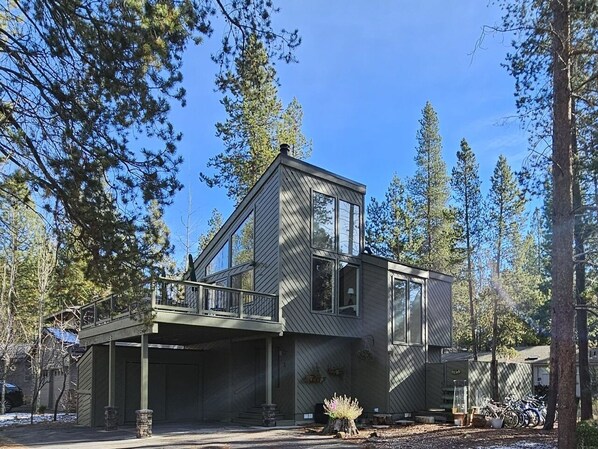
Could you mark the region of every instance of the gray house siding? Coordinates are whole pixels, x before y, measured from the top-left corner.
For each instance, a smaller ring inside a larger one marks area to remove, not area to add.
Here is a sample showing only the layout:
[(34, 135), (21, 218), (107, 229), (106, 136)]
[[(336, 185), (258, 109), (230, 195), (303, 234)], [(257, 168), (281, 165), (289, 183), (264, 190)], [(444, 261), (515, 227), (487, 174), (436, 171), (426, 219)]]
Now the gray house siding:
[(291, 333), (279, 338), (273, 339), (273, 402), (277, 404), (280, 413), (287, 419), (293, 419), (295, 412), (294, 406), (295, 402), (295, 375), (296, 371), (295, 366), (295, 350), (294, 337)]
[[(312, 335), (295, 335), (296, 365), (296, 389), (295, 420), (304, 420), (304, 413), (313, 413), (315, 404), (322, 403), (324, 398), (330, 398), (335, 392), (339, 395), (346, 394), (351, 396), (351, 378), (352, 374), (351, 357), (351, 340), (346, 338), (324, 337)], [(309, 374), (313, 373), (316, 369), (325, 379), (320, 383), (308, 383), (305, 378)], [(327, 372), (329, 368), (338, 368), (343, 370), (343, 375), (333, 375)]]
[(77, 406), (77, 424), (85, 426), (92, 426), (92, 409), (93, 397), (92, 393), (93, 377), (93, 353), (94, 347), (90, 347), (87, 351), (80, 359), (77, 366), (78, 372)]
[[(363, 216), (364, 198), (362, 193), (324, 179), (287, 166), (282, 166), (281, 183), (280, 232), (279, 242), (280, 246), (280, 294), (284, 331), (309, 334), (354, 337), (359, 336), (357, 318), (332, 315), (312, 312), (311, 299), (311, 277), (312, 259), (311, 236), (311, 206), (312, 190), (359, 205), (361, 213)], [(353, 258), (352, 262), (360, 266), (360, 258)], [(326, 252), (317, 254), (326, 257)]]
[(452, 345), (452, 307), (451, 286), (450, 282), (434, 278), (432, 273), (428, 282), (428, 344), (432, 346), (449, 347)]
[[(370, 412), (377, 408), (381, 411), (389, 411), (389, 382), (388, 347), (389, 343), (388, 334), (388, 275), (386, 269), (363, 261), (362, 270), (362, 282), (363, 290), (361, 324), (361, 341), (354, 343), (353, 356), (354, 366), (352, 390), (366, 412)], [(371, 351), (372, 359), (358, 356), (362, 350)]]
[(397, 413), (412, 412), (418, 410), (423, 410), (425, 406), (425, 386), (426, 382), (425, 371), (425, 367), (426, 355), (424, 346), (393, 345), (392, 351), (389, 355), (390, 363), (390, 379), (389, 400), (390, 412)]
[(204, 367), (204, 373), (202, 386), (203, 406), (204, 413), (203, 416), (205, 420), (230, 420), (232, 417), (232, 356), (231, 341), (226, 341), (214, 346), (210, 350), (203, 353)]

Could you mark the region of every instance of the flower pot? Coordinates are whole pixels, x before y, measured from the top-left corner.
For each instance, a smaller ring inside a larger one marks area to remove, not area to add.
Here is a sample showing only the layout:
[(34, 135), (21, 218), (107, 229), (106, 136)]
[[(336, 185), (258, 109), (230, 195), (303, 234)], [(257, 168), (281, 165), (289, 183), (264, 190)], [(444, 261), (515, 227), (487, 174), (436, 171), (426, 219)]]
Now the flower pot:
[(497, 428), (502, 428), (503, 424), (503, 419), (501, 418), (491, 418), (490, 420), (490, 424), (492, 428), (499, 429)]

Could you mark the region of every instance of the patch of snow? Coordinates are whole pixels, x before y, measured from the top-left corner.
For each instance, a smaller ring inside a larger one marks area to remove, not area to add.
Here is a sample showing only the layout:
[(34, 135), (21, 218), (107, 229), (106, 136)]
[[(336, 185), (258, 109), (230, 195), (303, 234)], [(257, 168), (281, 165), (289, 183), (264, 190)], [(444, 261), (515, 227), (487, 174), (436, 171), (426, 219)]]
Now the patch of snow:
[[(0, 427), (4, 427), (18, 425), (25, 425), (31, 423), (31, 417), (30, 413), (20, 412), (11, 412), (0, 416)], [(33, 424), (52, 422), (54, 417), (52, 413), (46, 413), (44, 414), (34, 414), (33, 419)], [(76, 423), (77, 414), (58, 413), (56, 422), (69, 423)]]
[(512, 443), (507, 445), (496, 445), (490, 446), (478, 447), (478, 449), (556, 449), (556, 446), (548, 443), (528, 442), (523, 441), (521, 442)]

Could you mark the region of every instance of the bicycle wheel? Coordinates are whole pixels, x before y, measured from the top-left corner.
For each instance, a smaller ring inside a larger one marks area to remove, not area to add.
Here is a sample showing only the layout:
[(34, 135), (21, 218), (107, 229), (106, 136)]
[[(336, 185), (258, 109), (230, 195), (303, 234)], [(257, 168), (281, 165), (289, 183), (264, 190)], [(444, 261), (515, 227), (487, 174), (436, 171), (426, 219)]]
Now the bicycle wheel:
[(540, 415), (538, 411), (534, 409), (525, 409), (524, 412), (528, 419), (527, 420), (527, 426), (530, 427), (535, 427), (539, 425), (541, 421), (541, 419)]
[(514, 428), (518, 426), (519, 425), (519, 421), (520, 419), (518, 413), (513, 410), (505, 410), (503, 415), (504, 421), (504, 426), (508, 428)]

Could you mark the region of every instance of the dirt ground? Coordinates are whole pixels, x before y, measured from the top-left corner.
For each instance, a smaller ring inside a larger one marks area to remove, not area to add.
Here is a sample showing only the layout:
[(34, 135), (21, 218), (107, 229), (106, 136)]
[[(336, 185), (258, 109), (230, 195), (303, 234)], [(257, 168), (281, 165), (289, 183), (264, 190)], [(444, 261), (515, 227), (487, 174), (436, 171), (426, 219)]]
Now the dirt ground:
[(154, 427), (154, 437), (146, 439), (135, 439), (134, 428), (124, 428), (116, 432), (107, 432), (100, 429), (83, 428), (67, 423), (43, 423), (45, 424), (24, 425), (0, 430), (0, 449), (19, 449), (40, 448), (57, 449), (68, 448), (79, 449), (166, 448), (193, 449), (197, 448), (214, 449), (312, 449), (434, 449), (438, 448), (547, 449), (556, 449), (556, 430), (548, 432), (540, 429), (483, 429), (436, 424), (420, 424), (408, 427), (362, 428), (359, 436), (344, 440), (320, 434), (321, 427), (263, 428), (226, 425), (178, 424)]
[(359, 436), (362, 441), (355, 443), (366, 449), (423, 449), (446, 448), (487, 448), (516, 449), (523, 448), (546, 449), (553, 449), (557, 447), (557, 430), (547, 431), (539, 429), (495, 429), (487, 428), (459, 427), (437, 424), (420, 424), (407, 427), (369, 428), (362, 430)]

